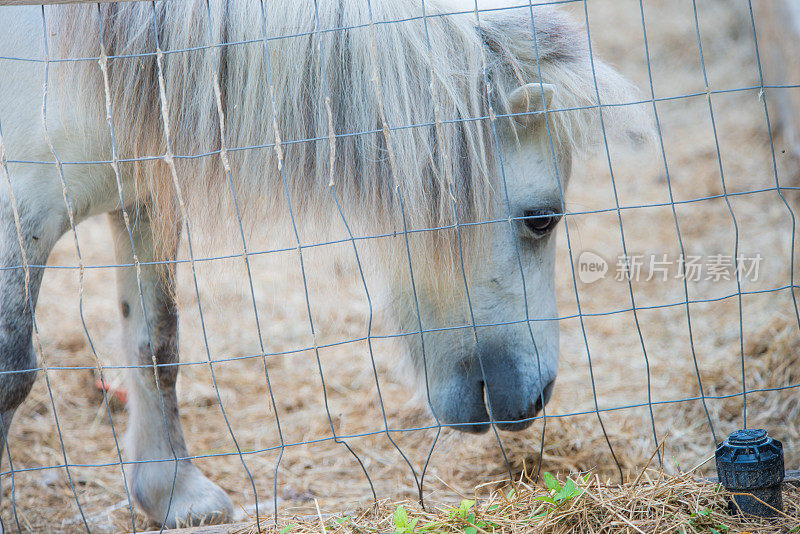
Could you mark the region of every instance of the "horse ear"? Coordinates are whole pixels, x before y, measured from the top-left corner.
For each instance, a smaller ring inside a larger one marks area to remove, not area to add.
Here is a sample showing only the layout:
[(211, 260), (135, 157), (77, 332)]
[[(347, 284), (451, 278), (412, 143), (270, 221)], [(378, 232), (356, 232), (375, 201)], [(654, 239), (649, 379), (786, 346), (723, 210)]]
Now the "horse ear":
[(556, 90), (554, 85), (545, 83), (529, 83), (516, 88), (508, 96), (508, 100), (510, 113), (515, 114), (513, 118), (518, 122), (526, 126), (532, 125), (536, 121), (544, 117), (540, 114), (550, 107)]

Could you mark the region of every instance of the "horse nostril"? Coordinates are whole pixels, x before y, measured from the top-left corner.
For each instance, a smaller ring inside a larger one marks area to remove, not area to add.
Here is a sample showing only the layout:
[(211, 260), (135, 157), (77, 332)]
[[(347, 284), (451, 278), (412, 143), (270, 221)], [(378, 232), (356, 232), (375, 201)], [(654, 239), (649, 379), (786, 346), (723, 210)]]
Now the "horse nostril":
[(554, 388), (556, 379), (553, 379), (546, 385), (543, 392), (544, 402), (547, 403), (550, 399), (553, 393)]
[(536, 398), (534, 408), (534, 414), (537, 414), (542, 411), (544, 405), (548, 402), (552, 395), (554, 389), (555, 383), (555, 379), (553, 379), (545, 386), (540, 395)]

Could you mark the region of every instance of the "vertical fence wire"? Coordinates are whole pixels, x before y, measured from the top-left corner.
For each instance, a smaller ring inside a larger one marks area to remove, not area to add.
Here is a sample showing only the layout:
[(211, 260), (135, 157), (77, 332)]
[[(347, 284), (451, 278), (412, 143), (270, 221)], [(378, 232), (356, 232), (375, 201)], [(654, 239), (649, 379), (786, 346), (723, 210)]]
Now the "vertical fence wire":
[[(128, 209), (128, 203), (124, 197), (123, 190), (122, 178), (119, 166), (119, 161), (112, 109), (112, 100), (108, 68), (108, 58), (104, 41), (102, 11), (99, 3), (97, 7), (98, 23), (98, 32), (100, 44), (100, 58), (98, 64), (103, 76), (104, 103), (111, 144), (112, 166), (120, 202), (120, 208), (130, 244), (136, 277), (137, 289), (140, 307), (144, 318), (151, 352), (153, 348), (151, 329), (142, 289), (141, 270)], [(119, 452), (119, 457), (122, 470), (123, 483), (130, 510), (132, 532), (136, 533), (136, 525), (133, 501), (130, 495), (129, 486), (122, 460), (122, 456)], [(167, 427), (166, 415), (163, 409), (163, 396), (161, 402), (162, 420)], [(106, 388), (102, 387), (105, 401), (108, 405)], [(119, 445), (114, 431), (115, 444), (119, 451)], [(113, 430), (113, 418), (109, 410), (109, 418), (112, 423)], [(155, 360), (154, 353), (150, 357)]]
[[(338, 437), (330, 410), (327, 390), (320, 356), (316, 330), (312, 313), (305, 264), (298, 227), (294, 212), (284, 161), (284, 152), (281, 144), (282, 140), (278, 118), (279, 108), (275, 94), (275, 88), (273, 80), (271, 54), (269, 44), (265, 38), (265, 47), (266, 79), (271, 105), (271, 114), (274, 136), (277, 169), (280, 175), (290, 217), (293, 236), (295, 240), (303, 286), (305, 303), (309, 327), (314, 346), (313, 348), (322, 389), (325, 410), (330, 430), (335, 443), (342, 444), (355, 459), (360, 467), (370, 486), (374, 499), (377, 500), (373, 483), (362, 460), (350, 446), (347, 442)], [(266, 27), (266, 20), (262, 20), (263, 26)], [(265, 17), (263, 9), (261, 15)]]
[[(728, 196), (717, 128), (713, 107), (711, 93), (707, 97), (708, 108), (713, 132), (718, 166), (723, 196), (734, 227), (734, 259), (737, 265), (735, 272), (737, 287), (737, 296), (739, 316), (739, 334), (740, 348), (742, 385), (742, 399), (743, 407), (742, 412), (744, 428), (747, 428), (747, 395), (744, 357), (742, 295), (740, 273), (738, 268), (739, 234), (739, 226)], [(706, 93), (710, 90), (709, 82), (703, 50), (696, 0), (692, 0), (693, 10), (698, 50)], [(711, 430), (715, 445), (719, 443), (712, 425)], [(702, 391), (702, 384), (698, 369), (698, 385)]]
[[(565, 217), (564, 229), (567, 242), (567, 248), (575, 299), (583, 337), (589, 369), (595, 412), (607, 446), (622, 478), (622, 471), (613, 449), (600, 413), (588, 340), (582, 314), (573, 253), (568, 221)], [(554, 141), (550, 114), (552, 110), (548, 110), (543, 85), (540, 94), (542, 100), (544, 117), (550, 154), (553, 159), (554, 170), (562, 202), (562, 212), (567, 213), (565, 198), (565, 185), (562, 173), (559, 169), (557, 153)], [(541, 66), (541, 59), (532, 1), (528, 0), (528, 7), (533, 37), (535, 55), (537, 62), (537, 72), (539, 80), (543, 81)], [(537, 480), (543, 456), (546, 424), (546, 414), (543, 402), (542, 412), (543, 426), (540, 444), (540, 461), (537, 467)], [(519, 250), (517, 246), (516, 251), (520, 263)], [(506, 202), (508, 205), (507, 191), (506, 189)], [(539, 361), (537, 352), (537, 362)]]
[[(311, 310), (310, 298), (301, 241), (292, 203), (284, 162), (284, 155), (278, 117), (279, 108), (277, 102), (273, 80), (270, 47), (265, 34), (265, 49), (266, 79), (271, 107), (271, 114), (274, 136), (274, 146), (277, 169), (280, 176), (289, 214), (299, 262), (303, 285), (305, 304), (310, 332), (313, 339), (315, 357), (321, 384), (326, 414), (329, 426), (334, 442), (344, 445), (348, 452), (355, 458), (370, 486), (374, 499), (377, 500), (373, 483), (362, 460), (355, 452), (346, 441), (340, 439), (337, 435), (330, 410), (327, 389), (325, 381), (314, 322)], [(262, 1), (262, 24), (266, 29), (266, 19)], [(277, 507), (275, 519), (277, 525)]]
[[(632, 276), (630, 276), (630, 263), (619, 199), (619, 195), (612, 163), (608, 137), (606, 130), (602, 104), (595, 66), (588, 13), (588, 2), (584, 0), (583, 2), (587, 42), (589, 53), (589, 58), (597, 101), (600, 124), (603, 138), (603, 146), (611, 183), (619, 228), (623, 255), (627, 266), (627, 285), (633, 317), (646, 368), (648, 406), (650, 418), (653, 442), (660, 465), (662, 462), (653, 411), (650, 369), (650, 364), (637, 310), (632, 282)], [(621, 481), (623, 481), (621, 468), (612, 449), (611, 453), (618, 467)]]
[[(219, 124), (220, 135), (219, 156), (229, 187), (234, 206), (242, 250), (242, 257), (245, 267), (252, 306), (254, 319), (256, 326), (260, 351), (263, 359), (265, 378), (274, 410), (277, 428), (282, 445), (283, 436), (278, 413), (277, 406), (274, 402), (266, 359), (266, 354), (258, 311), (244, 227), (231, 169), (227, 154), (225, 120), (219, 76), (220, 62), (220, 56), (225, 52), (210, 48), (208, 53), (214, 54), (215, 60), (212, 65), (211, 77), (215, 98), (215, 108)], [(237, 444), (244, 468), (247, 473), (253, 493), (254, 504), (257, 529), (261, 533), (258, 492), (255, 481), (245, 463)], [(209, 46), (215, 45), (210, 2), (205, 1), (209, 41)], [(273, 504), (275, 516), (275, 521), (277, 525), (277, 490), (273, 495)], [(277, 465), (276, 463), (275, 483), (277, 487)]]
[(775, 190), (778, 194), (791, 219), (791, 228), (790, 259), (790, 284), (789, 289), (791, 296), (796, 322), (800, 330), (800, 314), (798, 307), (796, 293), (796, 285), (794, 280), (795, 262), (796, 217), (794, 212), (782, 191), (786, 188), (780, 184), (772, 126), (767, 101), (767, 92), (765, 88), (764, 78), (755, 19), (753, 12), (752, 1), (748, 0), (748, 8), (750, 23), (752, 30), (755, 56), (758, 69), (760, 90), (759, 94), (764, 111), (766, 132), (768, 136), (773, 175), (775, 182)]
[[(685, 251), (679, 225), (674, 201), (674, 197), (662, 129), (655, 98), (655, 91), (651, 63), (651, 59), (647, 34), (643, 1), (639, 0), (645, 56), (647, 67), (650, 96), (661, 158), (663, 163), (673, 220), (679, 245), (681, 258), (686, 258)], [(648, 403), (655, 442), (658, 444), (653, 413), (652, 398), (650, 363), (645, 352), (645, 357), (647, 368), (647, 379)], [(688, 284), (684, 275), (683, 285), (690, 340), (692, 335), (689, 311)], [(657, 450), (659, 465), (663, 467), (663, 461), (660, 450)], [(689, 343), (694, 354), (693, 343)]]
[[(45, 13), (45, 7), (41, 5), (41, 14), (44, 58), (44, 70), (42, 116), (42, 128), (46, 142), (55, 162), (64, 203), (67, 212), (70, 229), (78, 259), (79, 291), (79, 315), (83, 328), (91, 347), (98, 369), (100, 364), (88, 331), (86, 325), (83, 313), (83, 282), (84, 274), (83, 261), (78, 239), (73, 206), (68, 193), (61, 160), (56, 150), (49, 134), (47, 121), (49, 77), (50, 71), (50, 58), (48, 42), (48, 31)], [(66, 472), (72, 492), (82, 520), (88, 531), (89, 529), (88, 523), (77, 493), (70, 469), (68, 457), (61, 430), (49, 378), (45, 369), (45, 377), (51, 399), (56, 427), (62, 451)], [(31, 300), (31, 314), (34, 315), (34, 304)], [(104, 391), (104, 399), (108, 408), (107, 397)], [(29, 295), (31, 291), (25, 290)], [(39, 354), (43, 357), (43, 353)]]
[[(162, 120), (164, 128), (165, 154), (161, 157), (167, 165), (178, 202), (182, 224), (186, 234), (187, 250), (190, 262), (194, 292), (197, 302), (205, 353), (219, 407), (241, 463), (255, 492), (256, 486), (249, 468), (246, 463), (237, 439), (229, 421), (218, 387), (206, 329), (193, 249), (188, 208), (184, 199), (176, 167), (170, 130), (170, 111), (167, 97), (163, 63), (164, 55), (159, 38), (158, 15), (155, 0), (151, 3), (153, 19), (153, 27), (156, 50), (156, 60), (158, 79), (158, 86)], [(172, 504), (178, 470), (178, 459), (165, 421), (170, 448), (175, 460), (174, 472), (167, 509), (159, 531), (163, 531)], [(156, 379), (156, 384), (159, 384), (157, 366), (155, 356), (153, 362)], [(163, 395), (159, 386), (158, 391), (163, 411)]]
[[(361, 283), (368, 303), (369, 313), (367, 328), (367, 343), (371, 367), (381, 412), (384, 432), (387, 438), (409, 468), (417, 488), (420, 502), (424, 502), (422, 483), (412, 463), (391, 435), (379, 379), (372, 342), (372, 327), (374, 315), (373, 305), (355, 238), (341, 205), (337, 192), (337, 181), (335, 164), (336, 158), (336, 134), (326, 70), (326, 59), (322, 52), (322, 37), (320, 22), (318, 0), (314, 0), (315, 26), (315, 33), (317, 40), (317, 52), (319, 56), (321, 65), (321, 75), (326, 114), (328, 119), (329, 181), (329, 185), (339, 217), (344, 225), (350, 241), (358, 270)], [(373, 499), (377, 502), (377, 496), (374, 486), (361, 460), (356, 456), (366, 475), (373, 495)]]

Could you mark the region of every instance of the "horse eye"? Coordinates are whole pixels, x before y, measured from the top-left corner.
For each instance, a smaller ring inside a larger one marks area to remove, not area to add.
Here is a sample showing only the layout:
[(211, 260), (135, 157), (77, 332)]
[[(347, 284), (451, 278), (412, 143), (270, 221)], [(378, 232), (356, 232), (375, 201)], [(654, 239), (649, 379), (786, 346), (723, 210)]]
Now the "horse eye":
[(550, 210), (531, 210), (524, 212), (522, 221), (529, 232), (530, 232), (536, 237), (540, 237), (549, 233), (557, 225), (561, 218), (561, 214)]

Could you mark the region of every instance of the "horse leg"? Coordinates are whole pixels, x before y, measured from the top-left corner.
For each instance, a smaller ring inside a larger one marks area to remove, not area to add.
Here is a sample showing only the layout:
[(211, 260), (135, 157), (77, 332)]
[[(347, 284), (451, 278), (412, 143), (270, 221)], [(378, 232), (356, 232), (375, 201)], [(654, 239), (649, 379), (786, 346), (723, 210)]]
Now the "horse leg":
[[(178, 373), (177, 310), (169, 288), (174, 279), (174, 264), (141, 265), (139, 272), (133, 267), (118, 268), (118, 290), (123, 321), (128, 363), (137, 367), (131, 370), (129, 380), (129, 452), (134, 464), (131, 470), (130, 483), (133, 497), (150, 518), (171, 528), (202, 522), (224, 522), (232, 516), (232, 503), (224, 491), (205, 477), (190, 460), (181, 424), (175, 387)], [(149, 262), (155, 259), (153, 238), (148, 215), (143, 211), (130, 215), (133, 241), (120, 211), (109, 214), (115, 242), (117, 262), (121, 264), (132, 264), (134, 249), (139, 262)]]
[[(36, 377), (38, 344), (32, 343), (35, 311), (47, 259), (57, 240), (71, 227), (60, 181), (47, 169), (0, 164), (0, 460), (9, 449), (9, 434), (14, 413), (30, 392)], [(81, 212), (72, 214), (76, 223), (90, 213), (96, 199), (102, 196), (95, 187), (99, 182), (95, 176), (90, 176), (70, 196), (74, 206), (81, 206)], [(68, 179), (82, 175), (83, 169), (73, 168), (74, 175), (67, 173)]]
[[(0, 460), (6, 450), (10, 427), (15, 411), (28, 395), (35, 380), (37, 364), (36, 352), (32, 343), (33, 315), (41, 284), (44, 268), (39, 266), (45, 265), (50, 252), (58, 239), (69, 227), (68, 217), (64, 205), (51, 185), (43, 181), (33, 187), (33, 182), (22, 179), (14, 185), (15, 193), (13, 202), (6, 183), (0, 182)], [(4, 170), (0, 168), (0, 176), (4, 176)]]

